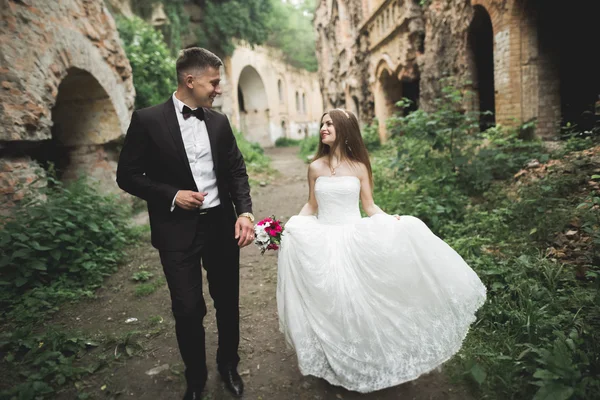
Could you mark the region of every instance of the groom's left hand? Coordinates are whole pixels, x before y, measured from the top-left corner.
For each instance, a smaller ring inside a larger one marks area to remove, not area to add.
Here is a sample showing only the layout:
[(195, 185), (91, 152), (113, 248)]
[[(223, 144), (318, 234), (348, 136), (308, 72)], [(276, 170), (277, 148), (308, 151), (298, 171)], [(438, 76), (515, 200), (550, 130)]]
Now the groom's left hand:
[(252, 243), (255, 237), (254, 231), (254, 227), (251, 221), (246, 217), (239, 217), (236, 222), (235, 229), (236, 234), (234, 239), (239, 239), (238, 242), (239, 247), (242, 248)]

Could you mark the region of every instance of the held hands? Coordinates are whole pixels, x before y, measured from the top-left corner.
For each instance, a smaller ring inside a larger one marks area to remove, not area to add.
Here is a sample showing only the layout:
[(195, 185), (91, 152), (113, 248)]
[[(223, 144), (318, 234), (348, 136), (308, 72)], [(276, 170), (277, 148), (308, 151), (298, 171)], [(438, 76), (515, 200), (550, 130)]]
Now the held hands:
[(242, 248), (248, 245), (254, 241), (255, 236), (253, 223), (251, 222), (249, 218), (242, 216), (237, 219), (235, 226), (235, 239), (239, 239), (238, 242), (238, 247)]
[(193, 210), (199, 208), (203, 204), (205, 197), (208, 193), (206, 192), (197, 192), (186, 190), (180, 190), (176, 196), (175, 200), (175, 204), (179, 207), (186, 210)]

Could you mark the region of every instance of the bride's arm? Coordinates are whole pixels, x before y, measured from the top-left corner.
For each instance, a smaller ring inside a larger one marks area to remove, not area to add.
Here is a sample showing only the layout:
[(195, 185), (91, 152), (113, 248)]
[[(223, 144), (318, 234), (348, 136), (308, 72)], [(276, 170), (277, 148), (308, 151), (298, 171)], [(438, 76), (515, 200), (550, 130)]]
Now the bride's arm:
[(318, 175), (315, 167), (314, 162), (309, 165), (308, 172), (309, 197), (308, 202), (304, 205), (299, 214), (301, 216), (305, 216), (316, 215), (318, 208), (317, 202), (314, 193), (314, 188), (316, 179)]
[(367, 214), (370, 217), (376, 214), (387, 214), (376, 205), (373, 198), (372, 193), (372, 188), (368, 172), (365, 166), (361, 164), (360, 170), (359, 177), (361, 185), (360, 196), (361, 201), (363, 209)]

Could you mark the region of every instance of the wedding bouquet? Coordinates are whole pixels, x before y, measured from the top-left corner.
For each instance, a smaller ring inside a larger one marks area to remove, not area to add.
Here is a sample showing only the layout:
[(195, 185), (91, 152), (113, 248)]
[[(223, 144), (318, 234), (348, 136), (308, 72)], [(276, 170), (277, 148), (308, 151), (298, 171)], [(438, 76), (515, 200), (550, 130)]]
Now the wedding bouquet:
[(261, 255), (267, 250), (278, 250), (280, 244), (283, 231), (283, 227), (280, 220), (277, 220), (273, 215), (260, 221), (254, 226), (255, 236), (255, 243), (261, 250)]

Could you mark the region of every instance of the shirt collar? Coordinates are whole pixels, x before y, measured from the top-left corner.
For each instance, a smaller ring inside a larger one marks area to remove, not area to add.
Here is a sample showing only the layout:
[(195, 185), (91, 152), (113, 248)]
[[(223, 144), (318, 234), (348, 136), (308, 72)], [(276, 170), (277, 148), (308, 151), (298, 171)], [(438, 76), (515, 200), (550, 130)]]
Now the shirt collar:
[(176, 92), (174, 92), (172, 97), (176, 111), (181, 115), (183, 111), (183, 107), (187, 105), (190, 109), (194, 110), (197, 108), (193, 108), (179, 100), (175, 95)]

